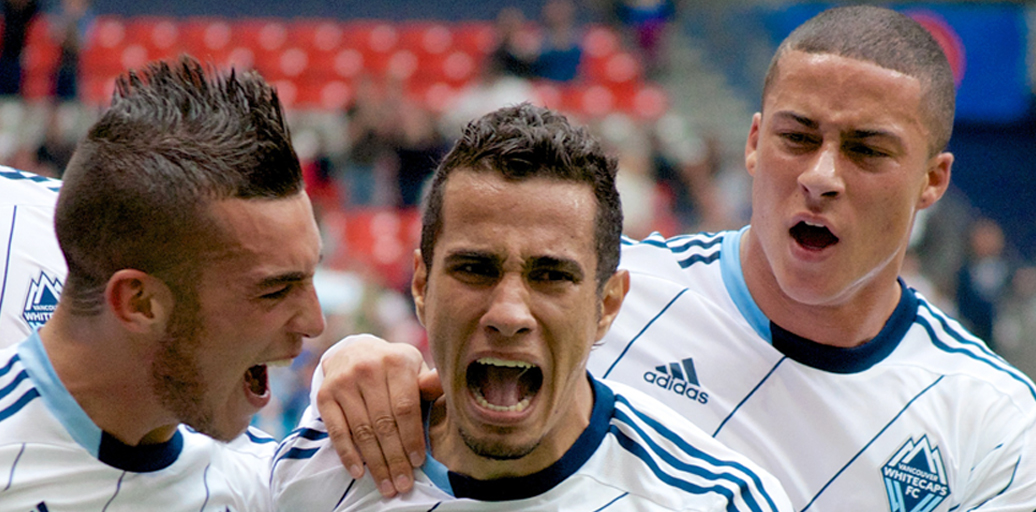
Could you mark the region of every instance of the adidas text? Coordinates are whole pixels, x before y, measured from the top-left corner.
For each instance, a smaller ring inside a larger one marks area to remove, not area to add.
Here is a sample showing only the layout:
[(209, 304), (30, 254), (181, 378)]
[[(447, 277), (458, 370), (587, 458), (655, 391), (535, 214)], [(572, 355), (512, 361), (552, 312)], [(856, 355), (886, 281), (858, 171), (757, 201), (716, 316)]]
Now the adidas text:
[(644, 374), (644, 380), (659, 387), (673, 392), (679, 395), (685, 396), (690, 399), (705, 405), (708, 401), (708, 394), (683, 380), (674, 378), (671, 375), (659, 374), (649, 371)]

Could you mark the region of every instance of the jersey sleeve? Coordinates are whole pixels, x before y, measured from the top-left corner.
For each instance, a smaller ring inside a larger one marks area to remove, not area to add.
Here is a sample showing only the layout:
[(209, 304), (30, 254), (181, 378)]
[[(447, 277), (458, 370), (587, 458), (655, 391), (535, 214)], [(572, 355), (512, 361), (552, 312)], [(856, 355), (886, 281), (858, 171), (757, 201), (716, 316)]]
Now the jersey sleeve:
[(986, 422), (987, 432), (977, 434), (990, 436), (986, 443), (989, 447), (988, 453), (978, 460), (967, 476), (963, 501), (958, 510), (1010, 512), (1031, 512), (1036, 509), (1036, 412), (1018, 414), (1018, 409), (1004, 408), (998, 417)]

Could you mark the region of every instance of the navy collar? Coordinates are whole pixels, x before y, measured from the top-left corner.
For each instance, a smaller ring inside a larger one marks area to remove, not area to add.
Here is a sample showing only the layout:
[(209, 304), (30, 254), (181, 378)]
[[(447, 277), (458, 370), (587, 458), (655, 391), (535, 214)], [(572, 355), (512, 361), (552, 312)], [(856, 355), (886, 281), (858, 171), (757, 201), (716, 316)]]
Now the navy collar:
[[(595, 452), (607, 434), (614, 407), (615, 397), (610, 389), (594, 379), (588, 372), (587, 377), (592, 383), (594, 395), (594, 403), (588, 427), (581, 434), (565, 454), (552, 465), (536, 473), (524, 476), (502, 478), (490, 480), (481, 480), (447, 470), (429, 454), (424, 469), (437, 486), (459, 498), (467, 498), (485, 501), (505, 501), (525, 499), (540, 495), (550, 490), (579, 470)], [(446, 479), (441, 478), (444, 471)]]
[(861, 372), (870, 368), (887, 357), (898, 345), (916, 318), (918, 303), (916, 295), (905, 284), (902, 279), (898, 279), (902, 294), (896, 308), (877, 336), (864, 344), (850, 348), (835, 347), (821, 344), (794, 334), (771, 322), (772, 346), (795, 361), (820, 370), (844, 374)]

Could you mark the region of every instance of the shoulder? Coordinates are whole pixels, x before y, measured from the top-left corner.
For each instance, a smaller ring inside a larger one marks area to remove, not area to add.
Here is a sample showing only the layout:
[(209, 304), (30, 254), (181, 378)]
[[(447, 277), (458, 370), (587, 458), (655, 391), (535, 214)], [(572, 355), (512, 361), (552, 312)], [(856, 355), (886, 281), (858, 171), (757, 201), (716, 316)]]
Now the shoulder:
[[(335, 505), (348, 489), (349, 494), (355, 494), (357, 483), (363, 483), (364, 479), (355, 481), (343, 466), (330, 442), (326, 428), (320, 418), (311, 418), (304, 421), (277, 446), (270, 470), (270, 485), (272, 497), (278, 510), (295, 510), (305, 508), (324, 510), (335, 510)], [(376, 488), (371, 481), (370, 487), (377, 494)]]
[(989, 401), (992, 395), (1001, 395), (1010, 399), (1020, 411), (1036, 411), (1036, 388), (1030, 378), (992, 351), (984, 341), (970, 333), (962, 325), (918, 294), (918, 306), (913, 328), (909, 331), (892, 361), (905, 366), (935, 373), (973, 389), (967, 396), (984, 401)]
[(671, 260), (676, 262), (681, 268), (686, 268), (695, 263), (710, 263), (718, 259), (722, 248), (724, 237), (731, 232), (705, 233), (688, 234), (667, 238), (656, 232), (639, 241), (626, 237), (622, 238), (622, 262), (624, 267), (628, 266), (638, 270), (641, 265), (651, 261)]
[(616, 382), (601, 381), (615, 393), (615, 405), (608, 438), (615, 441), (609, 448), (628, 462), (617, 477), (637, 480), (633, 484), (638, 491), (653, 500), (669, 501), (668, 506), (683, 509), (678, 504), (714, 502), (718, 497), (726, 504), (727, 510), (754, 510), (777, 511), (791, 510), (787, 495), (775, 477), (742, 455), (716, 440), (676, 412), (657, 400), (635, 389)]

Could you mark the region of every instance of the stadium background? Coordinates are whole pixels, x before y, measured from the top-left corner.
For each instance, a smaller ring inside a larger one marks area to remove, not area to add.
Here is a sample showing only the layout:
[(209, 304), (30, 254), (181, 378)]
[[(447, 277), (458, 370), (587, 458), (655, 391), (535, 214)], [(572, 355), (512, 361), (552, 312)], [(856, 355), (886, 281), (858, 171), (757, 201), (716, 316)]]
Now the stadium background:
[[(620, 160), (620, 180), (631, 236), (737, 228), (749, 218), (748, 181), (742, 165), (744, 141), (752, 114), (758, 109), (762, 77), (776, 44), (795, 26), (833, 3), (768, 1), (575, 0), (571, 21), (545, 19), (548, 1), (406, 0), (202, 1), (94, 0), (80, 13), (70, 0), (50, 0), (28, 24), (24, 51), (17, 56), (23, 72), (20, 93), (0, 99), (0, 163), (43, 174), (58, 175), (73, 145), (110, 97), (114, 76), (154, 58), (170, 59), (185, 52), (222, 66), (252, 67), (276, 84), (290, 112), (293, 133), (322, 224), (326, 252), (317, 287), (328, 318), (328, 330), (290, 370), (275, 375), (276, 401), (257, 421), (273, 434), (284, 434), (304, 405), (309, 372), (320, 350), (346, 333), (369, 332), (424, 347), (423, 334), (412, 316), (408, 293), (410, 255), (417, 238), (417, 210), (421, 181), (465, 120), (498, 104), (526, 98), (566, 112), (597, 131)], [(886, 3), (922, 22), (945, 47), (958, 80), (958, 114), (950, 150), (956, 154), (952, 191), (919, 225), (906, 274), (907, 281), (950, 311), (957, 311), (1001, 353), (1032, 375), (1036, 372), (1036, 46), (1036, 7), (1030, 2)], [(579, 48), (574, 75), (513, 77), (491, 65), (505, 26), (497, 19), (505, 6), (524, 19), (512, 40), (519, 53), (532, 55), (552, 36), (571, 36)], [(55, 80), (65, 49), (79, 62), (74, 98), (55, 99)], [(5, 12), (30, 0), (4, 0)]]

